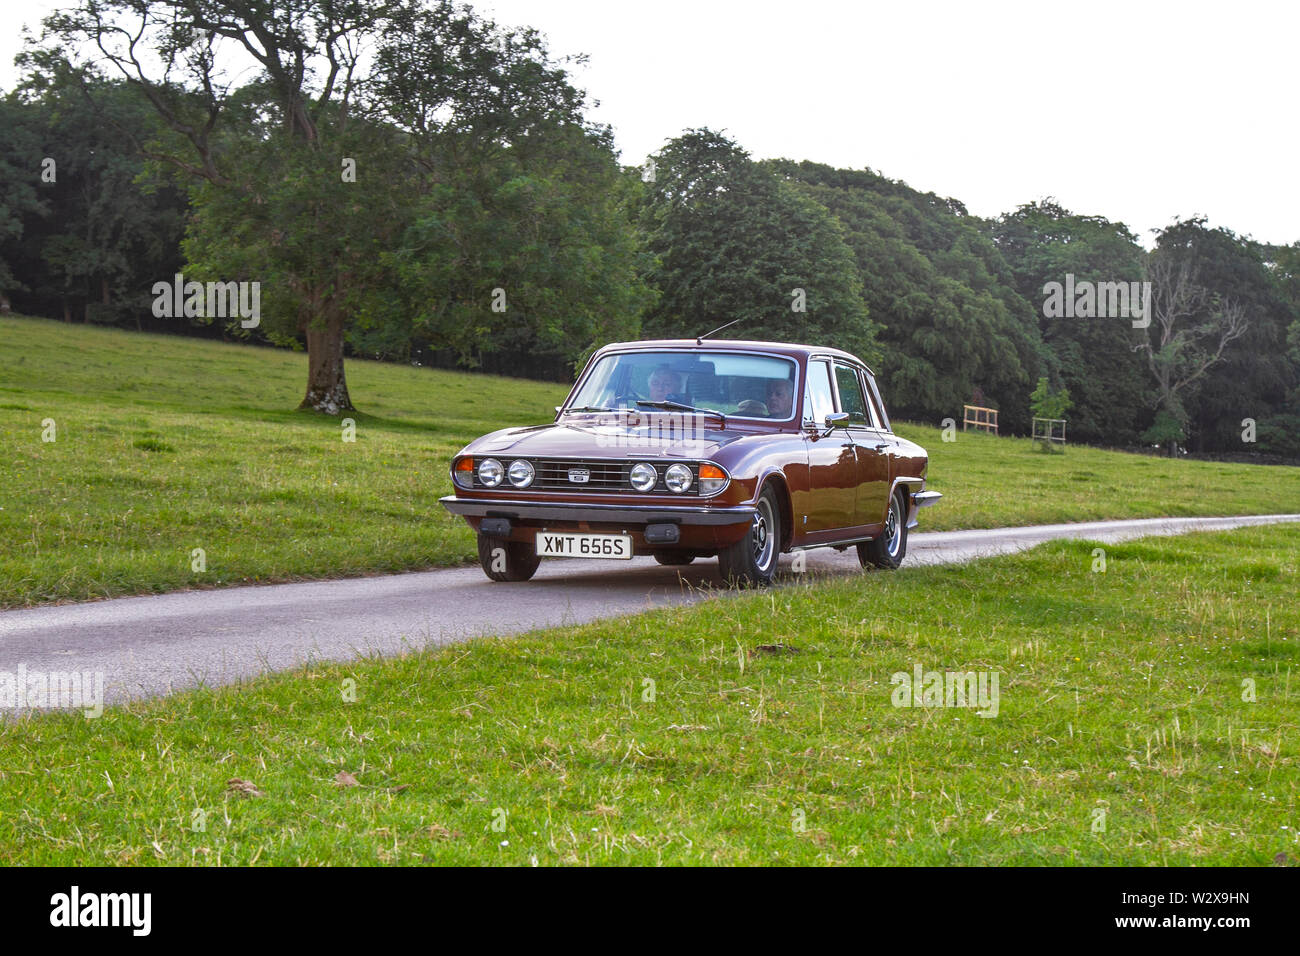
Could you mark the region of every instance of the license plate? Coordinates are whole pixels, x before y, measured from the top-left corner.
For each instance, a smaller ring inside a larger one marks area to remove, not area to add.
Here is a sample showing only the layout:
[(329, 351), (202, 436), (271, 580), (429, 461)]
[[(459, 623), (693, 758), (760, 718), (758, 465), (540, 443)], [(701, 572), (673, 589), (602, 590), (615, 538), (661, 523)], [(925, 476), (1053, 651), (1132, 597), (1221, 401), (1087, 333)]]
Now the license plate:
[(602, 558), (626, 560), (633, 558), (632, 538), (628, 535), (563, 533), (554, 533), (543, 530), (536, 533), (536, 553), (542, 557)]

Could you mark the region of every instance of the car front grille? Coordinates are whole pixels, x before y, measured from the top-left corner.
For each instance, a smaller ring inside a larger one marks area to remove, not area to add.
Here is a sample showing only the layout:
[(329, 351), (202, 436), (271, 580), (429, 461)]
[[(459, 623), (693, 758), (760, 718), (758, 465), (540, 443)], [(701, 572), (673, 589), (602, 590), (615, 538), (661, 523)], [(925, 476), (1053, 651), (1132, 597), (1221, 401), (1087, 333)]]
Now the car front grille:
[[(532, 462), (536, 471), (534, 486), (540, 490), (632, 491), (628, 475), (630, 464), (620, 462), (578, 461), (555, 459), (537, 459)], [(569, 473), (577, 469), (585, 469), (588, 473), (588, 481), (584, 483), (570, 481)]]
[[(515, 489), (507, 479), (490, 490), (482, 485), (475, 469), (473, 486), (478, 489), (506, 492), (516, 490), (524, 492), (544, 491), (555, 492), (573, 492), (579, 494), (600, 493), (640, 495), (668, 495), (676, 497), (698, 497), (699, 462), (671, 460), (645, 460), (659, 473), (655, 488), (645, 492), (636, 491), (630, 483), (630, 471), (637, 460), (618, 461), (589, 459), (526, 458), (534, 466), (535, 476), (533, 483), (525, 489)], [(692, 473), (692, 483), (687, 491), (679, 493), (670, 491), (664, 482), (667, 466), (678, 463), (688, 466)], [(578, 482), (570, 480), (570, 470), (585, 469), (588, 473), (587, 482)], [(507, 469), (510, 463), (520, 459), (513, 457), (496, 456)]]

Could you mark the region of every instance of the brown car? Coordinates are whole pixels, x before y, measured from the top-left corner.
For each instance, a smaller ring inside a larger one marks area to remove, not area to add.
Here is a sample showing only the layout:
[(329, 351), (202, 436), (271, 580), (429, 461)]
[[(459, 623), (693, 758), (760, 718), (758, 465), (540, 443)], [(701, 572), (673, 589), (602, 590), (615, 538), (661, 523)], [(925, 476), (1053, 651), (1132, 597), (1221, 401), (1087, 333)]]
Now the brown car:
[(542, 556), (623, 559), (652, 554), (662, 565), (685, 565), (698, 557), (717, 556), (723, 581), (743, 586), (770, 583), (781, 553), (818, 547), (856, 545), (862, 565), (894, 569), (902, 562), (918, 510), (941, 496), (924, 490), (928, 460), (926, 450), (893, 434), (872, 370), (854, 356), (832, 348), (757, 342), (696, 339), (610, 344), (592, 355), (553, 424), (500, 430), (469, 443), (451, 462), (456, 494), (440, 499), (449, 510), (464, 517), (477, 532), (480, 562), (493, 581), (523, 581), (533, 577)]

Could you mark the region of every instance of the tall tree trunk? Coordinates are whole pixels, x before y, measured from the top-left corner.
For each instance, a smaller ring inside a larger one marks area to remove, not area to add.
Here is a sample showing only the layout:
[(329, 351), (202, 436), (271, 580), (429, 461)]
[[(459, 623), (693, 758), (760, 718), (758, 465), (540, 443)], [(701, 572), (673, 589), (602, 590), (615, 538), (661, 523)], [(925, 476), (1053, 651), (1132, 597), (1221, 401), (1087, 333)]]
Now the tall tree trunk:
[(344, 322), (336, 307), (327, 306), (325, 318), (307, 324), (306, 333), (309, 368), (307, 391), (299, 407), (333, 415), (353, 409), (346, 383), (344, 367)]

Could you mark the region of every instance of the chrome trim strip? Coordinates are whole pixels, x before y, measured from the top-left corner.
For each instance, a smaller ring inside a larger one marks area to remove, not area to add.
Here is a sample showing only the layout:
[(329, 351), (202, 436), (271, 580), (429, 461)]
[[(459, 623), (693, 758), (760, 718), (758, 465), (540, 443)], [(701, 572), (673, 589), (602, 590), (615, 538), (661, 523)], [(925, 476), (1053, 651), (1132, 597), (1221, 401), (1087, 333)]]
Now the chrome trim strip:
[(747, 523), (753, 520), (755, 509), (750, 506), (731, 506), (724, 508), (710, 508), (670, 505), (644, 505), (589, 503), (555, 503), (534, 501), (475, 499), (459, 498), (453, 495), (440, 498), (440, 503), (451, 512), (459, 515), (476, 517), (495, 516), (545, 520), (554, 520), (653, 523), (657, 521), (676, 521), (689, 525), (731, 525)]

